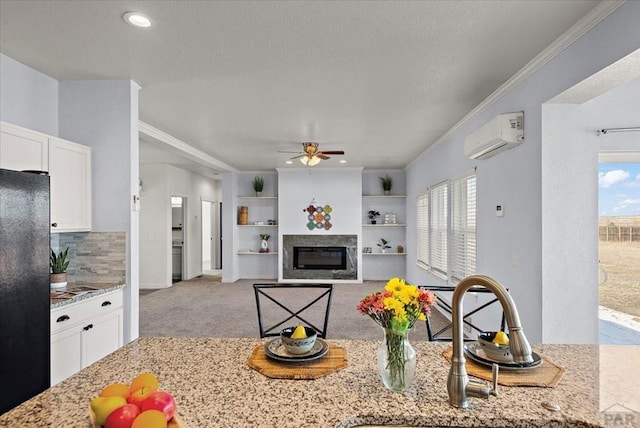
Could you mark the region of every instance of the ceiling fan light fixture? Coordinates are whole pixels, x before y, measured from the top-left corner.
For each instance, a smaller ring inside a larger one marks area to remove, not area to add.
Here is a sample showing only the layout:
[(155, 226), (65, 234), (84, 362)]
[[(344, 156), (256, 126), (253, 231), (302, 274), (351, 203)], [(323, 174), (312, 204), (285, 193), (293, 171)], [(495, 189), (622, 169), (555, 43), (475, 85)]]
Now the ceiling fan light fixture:
[(313, 166), (317, 165), (320, 161), (321, 159), (315, 156), (304, 156), (300, 158), (300, 162), (305, 165), (308, 166)]

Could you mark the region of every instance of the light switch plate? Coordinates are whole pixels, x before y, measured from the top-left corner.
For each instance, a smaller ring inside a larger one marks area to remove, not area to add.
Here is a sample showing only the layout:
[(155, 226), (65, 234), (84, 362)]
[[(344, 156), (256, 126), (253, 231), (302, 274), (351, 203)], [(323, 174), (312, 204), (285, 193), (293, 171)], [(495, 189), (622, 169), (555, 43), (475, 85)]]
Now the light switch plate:
[(496, 206), (496, 216), (501, 217), (505, 216), (504, 215), (504, 206), (500, 204)]

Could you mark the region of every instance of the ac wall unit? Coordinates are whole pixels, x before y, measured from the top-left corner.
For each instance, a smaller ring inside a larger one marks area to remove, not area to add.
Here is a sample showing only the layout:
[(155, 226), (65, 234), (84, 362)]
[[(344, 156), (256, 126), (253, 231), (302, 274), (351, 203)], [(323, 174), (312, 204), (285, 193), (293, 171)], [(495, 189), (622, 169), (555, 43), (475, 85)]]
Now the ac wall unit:
[(472, 159), (485, 159), (521, 144), (524, 140), (524, 111), (500, 114), (493, 119), (474, 131), (465, 138), (464, 147), (465, 155)]

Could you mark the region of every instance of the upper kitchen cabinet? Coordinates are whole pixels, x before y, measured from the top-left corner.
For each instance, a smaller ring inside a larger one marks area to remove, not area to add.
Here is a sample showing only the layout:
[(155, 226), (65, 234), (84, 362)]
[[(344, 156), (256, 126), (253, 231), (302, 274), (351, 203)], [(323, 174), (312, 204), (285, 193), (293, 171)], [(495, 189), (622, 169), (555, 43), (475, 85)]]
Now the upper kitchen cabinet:
[(51, 232), (74, 232), (91, 230), (91, 151), (90, 147), (74, 143), (55, 137), (49, 137), (49, 168), (51, 188)]
[(22, 171), (26, 170), (49, 171), (49, 154), (48, 136), (44, 134), (26, 129), (6, 123), (0, 121), (0, 168)]
[(0, 121), (0, 168), (22, 171), (27, 170), (48, 171), (50, 176), (50, 207), (51, 232), (75, 232), (91, 230), (91, 148), (86, 146)]

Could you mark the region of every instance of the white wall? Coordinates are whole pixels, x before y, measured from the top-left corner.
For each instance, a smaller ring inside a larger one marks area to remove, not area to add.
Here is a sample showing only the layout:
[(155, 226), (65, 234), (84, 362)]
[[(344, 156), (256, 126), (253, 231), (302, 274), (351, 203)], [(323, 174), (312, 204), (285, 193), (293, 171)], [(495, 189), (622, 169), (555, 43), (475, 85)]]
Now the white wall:
[[(237, 211), (238, 203), (235, 196), (239, 196), (238, 173), (232, 172), (224, 172), (222, 183), (222, 198), (223, 204), (221, 220), (222, 222), (222, 282), (236, 282), (239, 278), (238, 257), (236, 253), (234, 241), (237, 239), (238, 233), (236, 225), (237, 223)], [(249, 190), (243, 188), (243, 195), (249, 195)]]
[(168, 165), (162, 164), (140, 165), (140, 178), (143, 184), (143, 189), (140, 195), (140, 255), (140, 289), (157, 288), (166, 288), (171, 286), (171, 211), (167, 185), (168, 172), (167, 171)]
[(141, 166), (141, 178), (145, 190), (141, 193), (141, 226), (140, 230), (141, 244), (140, 278), (141, 288), (165, 288), (171, 286), (171, 215), (170, 196), (180, 196), (186, 198), (187, 204), (185, 208), (186, 215), (183, 229), (185, 244), (183, 248), (183, 256), (187, 256), (186, 279), (192, 278), (202, 274), (202, 243), (201, 200), (218, 201), (222, 198), (219, 182), (170, 165), (154, 165)]
[[(278, 215), (279, 219), (278, 238), (278, 246), (282, 249), (282, 235), (310, 234), (315, 235), (328, 235), (345, 234), (358, 235), (358, 281), (362, 281), (362, 256), (361, 252), (362, 228), (362, 168), (337, 168), (335, 169), (278, 169)], [(312, 202), (323, 205), (327, 204), (332, 207), (331, 218), (332, 228), (328, 230), (320, 229), (309, 230), (306, 225), (308, 221), (307, 214), (304, 210)], [(279, 277), (282, 281), (282, 254), (278, 255)]]
[[(547, 197), (543, 200), (543, 254), (553, 254), (543, 266), (543, 294), (545, 298), (542, 307), (543, 333), (546, 342), (596, 343), (598, 339), (598, 321), (596, 316), (598, 308), (598, 153), (609, 151), (640, 151), (640, 134), (636, 132), (597, 135), (596, 129), (640, 126), (640, 78), (620, 86), (582, 105), (564, 104), (543, 104), (542, 174), (543, 192)], [(578, 329), (570, 317), (577, 315), (565, 309), (569, 307), (577, 307), (584, 315), (580, 323), (582, 328)], [(571, 167), (567, 168), (566, 159), (571, 159)]]
[(125, 343), (138, 337), (139, 313), (138, 307), (139, 289), (139, 248), (138, 213), (133, 206), (133, 195), (137, 193), (139, 179), (138, 174), (138, 85), (129, 80), (93, 80), (89, 81), (59, 81), (59, 137), (92, 147), (92, 231), (125, 231), (127, 235), (127, 286), (124, 290), (125, 302)]
[(58, 136), (58, 81), (42, 73), (20, 63), (4, 54), (0, 54), (0, 120), (44, 133), (49, 135)]
[[(442, 283), (416, 266), (414, 198), (420, 189), (457, 175), (477, 165), (478, 273), (491, 276), (510, 289), (518, 308), (527, 335), (532, 342), (553, 341), (575, 342), (571, 331), (579, 330), (586, 316), (595, 317), (595, 313), (585, 313), (585, 308), (574, 304), (561, 308), (567, 319), (566, 334), (551, 337), (542, 325), (543, 301), (547, 305), (555, 296), (544, 286), (542, 272), (557, 264), (558, 251), (542, 251), (542, 233), (543, 219), (553, 218), (559, 212), (572, 212), (578, 208), (572, 206), (569, 197), (558, 201), (558, 205), (541, 204), (550, 196), (542, 186), (542, 104), (547, 100), (635, 50), (640, 42), (640, 27), (636, 24), (640, 13), (640, 2), (628, 2), (579, 39), (508, 94), (456, 131), (440, 144), (407, 168), (407, 184), (408, 192), (407, 277), (414, 283)], [(499, 113), (518, 110), (525, 111), (525, 141), (523, 145), (486, 160), (472, 161), (465, 158), (463, 152), (464, 136)], [(565, 153), (552, 151), (545, 155), (545, 161), (555, 158), (562, 159), (568, 169), (574, 168), (572, 158), (564, 158)], [(505, 215), (499, 218), (495, 216), (495, 206), (503, 203)], [(571, 266), (566, 269), (580, 270), (584, 266)], [(584, 341), (594, 342), (592, 336)]]

